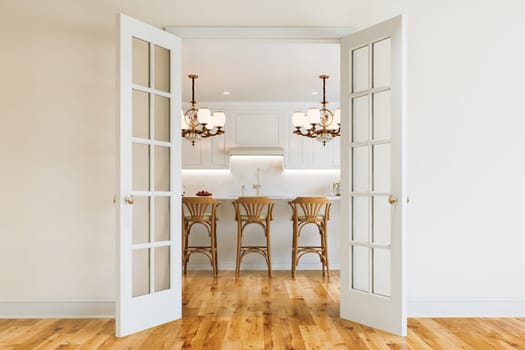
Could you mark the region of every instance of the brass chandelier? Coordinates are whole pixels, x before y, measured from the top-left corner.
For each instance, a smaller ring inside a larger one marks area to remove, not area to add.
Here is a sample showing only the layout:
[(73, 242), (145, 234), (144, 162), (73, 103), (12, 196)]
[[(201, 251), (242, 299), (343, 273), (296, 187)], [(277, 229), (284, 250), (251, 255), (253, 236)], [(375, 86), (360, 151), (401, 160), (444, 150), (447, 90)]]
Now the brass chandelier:
[(209, 108), (197, 108), (195, 98), (194, 82), (199, 76), (195, 74), (187, 75), (192, 81), (192, 95), (191, 106), (181, 117), (182, 138), (183, 137), (192, 143), (192, 146), (201, 139), (224, 134), (225, 113), (221, 111), (217, 111), (212, 116)]
[(328, 103), (325, 98), (325, 86), (326, 80), (330, 77), (327, 75), (320, 75), (319, 78), (323, 80), (323, 99), (321, 102), (322, 108), (309, 108), (306, 114), (299, 111), (293, 113), (292, 118), (292, 122), (296, 129), (292, 132), (297, 135), (313, 138), (323, 143), (323, 146), (334, 138), (341, 135), (340, 122), (341, 124), (340, 109), (338, 108), (333, 112), (326, 107)]

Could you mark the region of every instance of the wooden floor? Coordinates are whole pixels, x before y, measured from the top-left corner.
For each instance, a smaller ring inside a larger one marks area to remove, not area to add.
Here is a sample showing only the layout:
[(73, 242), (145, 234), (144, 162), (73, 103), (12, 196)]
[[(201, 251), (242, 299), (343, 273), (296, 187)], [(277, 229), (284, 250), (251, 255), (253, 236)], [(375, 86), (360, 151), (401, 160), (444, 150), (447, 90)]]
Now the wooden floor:
[(189, 272), (184, 281), (183, 304), (183, 319), (124, 338), (114, 338), (114, 319), (62, 319), (0, 320), (0, 349), (223, 349), (227, 350), (242, 349), (471, 349), (525, 349), (525, 319), (409, 319), (408, 338), (398, 337), (350, 322), (339, 319), (339, 278), (335, 272), (329, 282), (322, 279), (320, 272), (299, 271), (295, 281), (291, 280), (289, 271), (276, 271), (273, 278), (268, 279), (265, 272), (243, 272), (237, 281), (232, 271), (222, 271), (215, 282), (208, 271), (199, 272)]

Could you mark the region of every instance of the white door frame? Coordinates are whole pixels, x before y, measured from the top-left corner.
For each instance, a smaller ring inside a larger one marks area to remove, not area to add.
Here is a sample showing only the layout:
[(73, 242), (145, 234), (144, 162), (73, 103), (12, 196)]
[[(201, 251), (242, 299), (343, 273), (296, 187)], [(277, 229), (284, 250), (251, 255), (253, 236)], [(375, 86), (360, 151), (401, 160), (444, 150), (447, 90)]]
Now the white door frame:
[[(298, 39), (306, 42), (331, 43), (340, 43), (340, 38), (355, 32), (354, 28), (348, 27), (332, 27), (320, 28), (298, 27), (294, 28), (284, 27), (280, 28), (256, 27), (248, 27), (244, 28), (240, 27), (167, 27), (166, 31), (177, 35), (184, 39), (240, 39), (255, 40), (259, 39), (289, 40), (293, 41)], [(400, 258), (403, 278), (400, 282), (404, 287), (402, 288), (403, 292), (402, 298), (403, 302), (402, 310), (405, 323), (399, 330), (390, 330), (399, 334), (406, 335), (406, 272), (406, 238), (404, 234), (401, 242), (403, 254)], [(406, 221), (406, 204), (404, 200), (406, 197), (406, 186), (403, 186), (403, 191), (397, 195), (399, 199), (399, 205), (403, 207), (402, 212), (402, 219), (403, 225)], [(402, 102), (403, 114), (406, 114), (406, 93), (403, 93)], [(402, 150), (406, 155), (406, 141), (402, 141)], [(401, 63), (403, 72), (406, 72), (406, 68), (405, 59)], [(405, 78), (403, 75), (402, 80), (403, 89), (405, 89)], [(405, 130), (405, 118), (401, 127)], [(403, 181), (406, 181), (406, 173), (403, 177)], [(341, 106), (343, 110), (348, 107)], [(403, 226), (403, 232), (407, 229)], [(341, 236), (345, 235), (343, 230)], [(403, 162), (407, 163), (404, 157)], [(404, 53), (402, 57), (407, 57)], [(343, 212), (344, 204), (341, 209)]]

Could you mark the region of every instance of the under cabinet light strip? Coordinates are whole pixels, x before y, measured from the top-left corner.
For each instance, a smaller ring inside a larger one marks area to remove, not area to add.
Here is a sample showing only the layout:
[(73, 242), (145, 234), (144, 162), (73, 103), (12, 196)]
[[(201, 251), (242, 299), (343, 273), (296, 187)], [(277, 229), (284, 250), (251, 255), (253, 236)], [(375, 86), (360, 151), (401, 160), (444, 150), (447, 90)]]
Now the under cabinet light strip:
[(283, 172), (288, 173), (339, 173), (340, 171), (340, 169), (331, 169), (327, 168), (327, 169), (320, 168), (316, 169), (312, 168), (307, 168), (309, 169), (284, 169)]
[(182, 173), (185, 174), (197, 173), (204, 174), (229, 174), (231, 173), (230, 169), (181, 169)]

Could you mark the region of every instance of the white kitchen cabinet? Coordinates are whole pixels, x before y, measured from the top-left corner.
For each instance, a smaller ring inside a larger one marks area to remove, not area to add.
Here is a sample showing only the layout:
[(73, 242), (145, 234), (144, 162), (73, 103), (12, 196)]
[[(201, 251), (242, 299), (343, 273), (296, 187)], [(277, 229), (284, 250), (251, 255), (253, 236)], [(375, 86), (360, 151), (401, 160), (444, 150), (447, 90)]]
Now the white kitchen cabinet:
[(280, 131), (281, 127), (280, 119), (284, 116), (277, 110), (270, 110), (268, 111), (240, 111), (234, 112), (233, 118), (233, 125), (235, 126), (232, 145), (234, 147), (278, 147), (282, 146)]
[(228, 158), (226, 151), (225, 140), (225, 134), (198, 141), (193, 147), (187, 140), (182, 140), (182, 169), (224, 169), (229, 167)]
[(289, 130), (289, 136), (286, 149), (285, 168), (294, 169), (339, 169), (340, 165), (340, 138), (338, 137), (324, 145), (317, 140), (293, 134), (294, 127), (290, 125)]
[(228, 150), (232, 148), (277, 147), (285, 149), (284, 167), (290, 169), (339, 169), (340, 163), (340, 138), (338, 137), (324, 146), (315, 139), (294, 135), (291, 120), (291, 114), (296, 110), (305, 110), (312, 104), (264, 103), (227, 103), (223, 104), (208, 104), (211, 110), (223, 110), (226, 114), (225, 134), (200, 141), (193, 147), (190, 142), (183, 140), (182, 153), (182, 164), (184, 169), (229, 169), (229, 161)]

